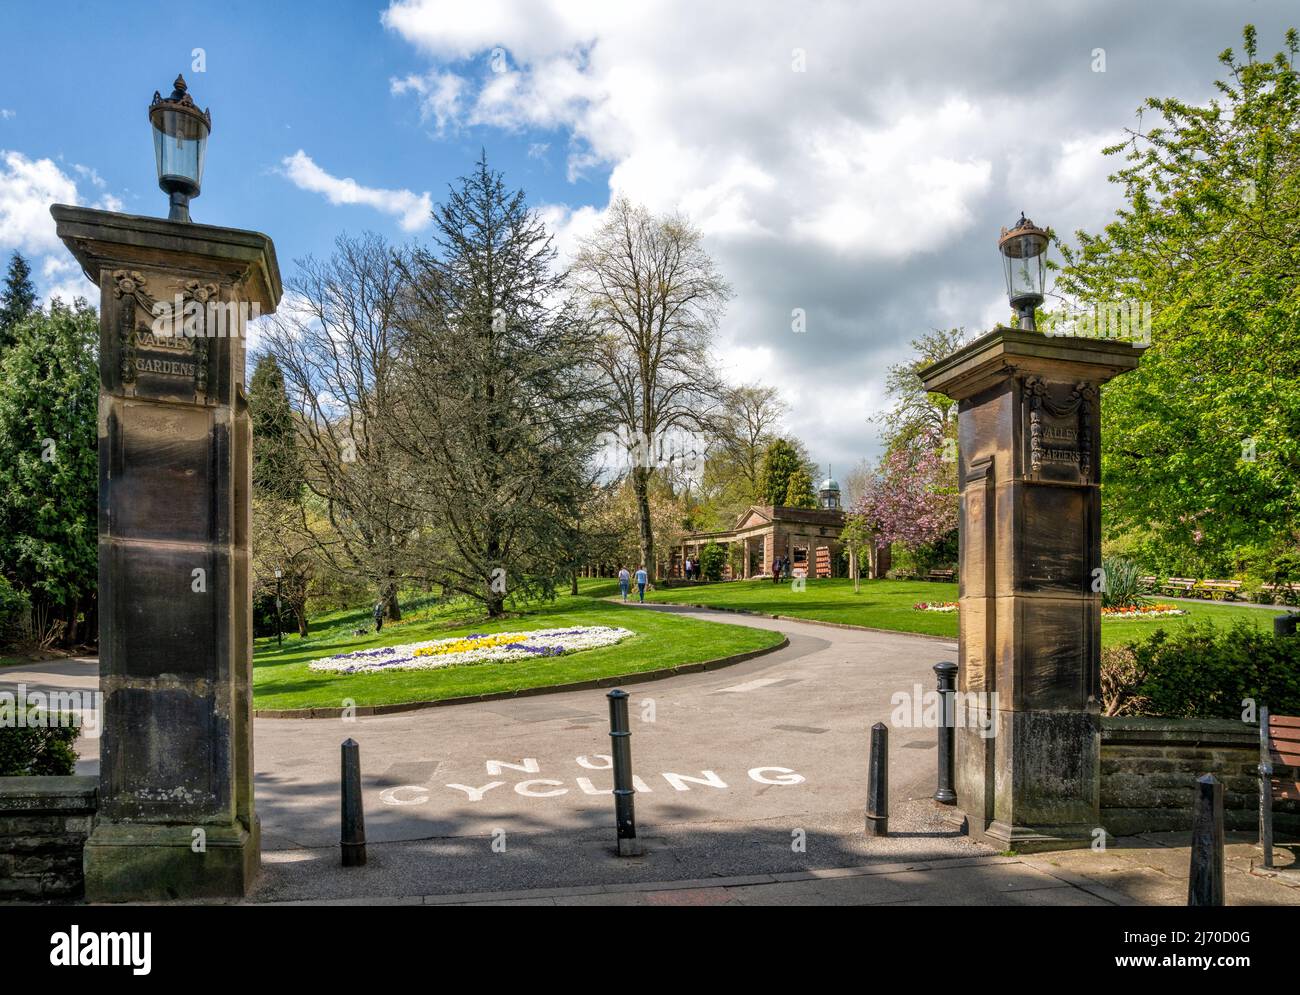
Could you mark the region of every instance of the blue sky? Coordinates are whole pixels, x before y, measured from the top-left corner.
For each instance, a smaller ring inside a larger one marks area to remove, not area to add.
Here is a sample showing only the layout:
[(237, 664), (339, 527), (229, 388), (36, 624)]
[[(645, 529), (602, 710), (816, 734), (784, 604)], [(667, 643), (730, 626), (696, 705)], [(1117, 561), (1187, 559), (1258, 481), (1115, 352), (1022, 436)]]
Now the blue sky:
[[(1243, 23), (1258, 25), (1262, 58), (1281, 49), (1283, 28), (1300, 22), (1295, 0), (1039, 0), (1033, 3), (992, 0), (824, 0), (799, 4), (781, 0), (394, 0), (390, 2), (49, 3), (6, 3), (0, 47), (0, 255), (18, 248), (34, 261), (42, 294), (84, 292), (86, 285), (54, 235), (47, 204), (59, 200), (163, 216), (167, 205), (156, 185), (146, 110), (155, 89), (167, 93), (178, 70), (214, 120), (202, 196), (191, 205), (195, 221), (261, 230), (273, 237), (286, 279), (303, 254), (326, 254), (338, 232), (372, 230), (395, 240), (428, 238), (425, 211), (483, 150), (544, 215), (563, 254), (596, 225), (613, 191), (692, 219), (735, 292), (716, 341), (721, 370), (734, 382), (775, 382), (790, 407), (784, 424), (839, 474), (876, 451), (887, 367), (909, 357), (908, 341), (937, 326), (982, 331), (1008, 316), (995, 242), (1021, 211), (1063, 233), (1101, 228), (1120, 201), (1101, 148), (1120, 139), (1148, 95), (1210, 100), (1222, 49), (1239, 46)], [(195, 49), (203, 49), (204, 72), (192, 69)]]

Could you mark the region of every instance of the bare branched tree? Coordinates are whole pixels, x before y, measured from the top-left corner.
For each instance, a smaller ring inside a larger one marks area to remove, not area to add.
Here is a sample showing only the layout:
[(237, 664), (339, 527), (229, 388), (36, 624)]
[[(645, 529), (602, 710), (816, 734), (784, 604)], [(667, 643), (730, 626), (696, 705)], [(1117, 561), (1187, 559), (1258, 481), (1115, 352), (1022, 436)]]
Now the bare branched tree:
[(699, 231), (678, 215), (658, 216), (620, 196), (611, 203), (605, 222), (581, 245), (574, 266), (575, 283), (599, 339), (596, 359), (604, 373), (610, 406), (630, 457), (630, 476), (638, 507), (640, 555), (648, 571), (657, 569), (648, 486), (673, 432), (702, 432), (722, 393), (711, 354), (711, 343), (730, 291), (703, 247)]
[(376, 234), (339, 237), (329, 260), (303, 259), (288, 286), (289, 296), (268, 327), (265, 350), (275, 357), (297, 416), (306, 487), (323, 501), (329, 526), (328, 537), (316, 535), (321, 552), (336, 569), (374, 582), (391, 618), (401, 617), (397, 594), (399, 582), (408, 576), (407, 548), (418, 533), (419, 518), (408, 496), (410, 482), (405, 462), (391, 444), (384, 421), (401, 418), (405, 405), (394, 381), (401, 341), (393, 322), (402, 280), (401, 257)]

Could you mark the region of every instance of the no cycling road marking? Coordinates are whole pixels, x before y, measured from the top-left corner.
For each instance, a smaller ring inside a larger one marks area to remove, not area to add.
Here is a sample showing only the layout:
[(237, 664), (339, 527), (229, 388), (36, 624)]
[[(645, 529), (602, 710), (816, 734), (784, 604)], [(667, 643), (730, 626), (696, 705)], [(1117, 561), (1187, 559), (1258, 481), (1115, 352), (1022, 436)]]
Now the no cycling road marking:
[[(554, 798), (569, 794), (571, 789), (565, 781), (549, 778), (528, 778), (514, 782), (513, 791), (522, 797), (536, 799)], [(705, 769), (698, 776), (664, 771), (659, 776), (676, 792), (692, 791), (691, 785), (725, 790), (730, 786), (715, 771)], [(384, 804), (392, 806), (409, 806), (426, 804), (432, 798), (433, 786), (419, 785), (402, 785), (384, 790), (379, 796)], [(806, 779), (792, 769), (780, 766), (760, 766), (747, 770), (749, 780), (762, 785), (792, 786), (805, 783)], [(500, 777), (507, 769), (526, 774), (541, 774), (541, 768), (536, 758), (525, 757), (519, 763), (497, 760), (486, 760), (486, 772), (489, 777)], [(479, 786), (451, 783), (441, 786), (471, 802), (482, 801), (489, 792), (505, 787), (510, 782), (496, 779)], [(613, 768), (612, 756), (603, 754), (577, 756), (574, 761), (580, 768), (590, 771), (607, 771)], [(612, 795), (613, 787), (597, 787), (588, 776), (577, 776), (573, 779), (577, 789), (584, 795)], [(638, 775), (633, 775), (633, 786), (636, 793), (653, 793), (653, 789)]]

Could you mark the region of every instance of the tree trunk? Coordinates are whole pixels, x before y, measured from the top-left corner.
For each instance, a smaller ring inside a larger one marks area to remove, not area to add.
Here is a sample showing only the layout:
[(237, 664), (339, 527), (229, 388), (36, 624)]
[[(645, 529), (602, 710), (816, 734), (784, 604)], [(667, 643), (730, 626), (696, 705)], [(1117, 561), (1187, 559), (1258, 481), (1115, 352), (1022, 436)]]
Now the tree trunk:
[(305, 638), (309, 635), (308, 626), (308, 621), (305, 606), (300, 606), (295, 604), (293, 608), (297, 623), (298, 633), (301, 638)]
[(632, 476), (638, 510), (639, 524), (639, 540), (641, 563), (651, 575), (650, 580), (657, 580), (657, 568), (654, 557), (654, 544), (648, 494), (648, 485), (651, 469), (638, 466), (633, 469)]
[(572, 596), (577, 596), (579, 592), (578, 577), (578, 570), (575, 566), (571, 573), (571, 581), (570, 592)]
[(382, 599), (385, 603), (385, 617), (393, 622), (402, 619), (398, 598), (397, 583), (391, 579), (384, 588)]

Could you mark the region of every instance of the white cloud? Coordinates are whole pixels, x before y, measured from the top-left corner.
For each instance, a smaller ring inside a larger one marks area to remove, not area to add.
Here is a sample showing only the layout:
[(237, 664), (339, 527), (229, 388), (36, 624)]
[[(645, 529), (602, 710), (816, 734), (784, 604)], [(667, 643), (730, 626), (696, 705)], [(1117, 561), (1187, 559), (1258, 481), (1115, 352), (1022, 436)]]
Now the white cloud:
[(5, 108), (0, 108), (0, 120), (9, 120), (14, 118), (17, 116), (17, 112), (11, 109)]
[(333, 205), (363, 205), (395, 217), (404, 231), (413, 232), (428, 227), (433, 201), (427, 191), (418, 195), (407, 189), (393, 190), (363, 186), (350, 178), (337, 178), (322, 170), (302, 149), (282, 160), (282, 172), (294, 185), (309, 192), (322, 194)]
[(394, 95), (401, 95), (410, 92), (420, 96), (420, 112), (422, 121), (434, 120), (438, 134), (442, 134), (448, 125), (455, 122), (461, 111), (461, 96), (466, 87), (465, 80), (453, 73), (432, 72), (424, 75), (413, 74), (401, 79), (395, 78), (390, 80), (390, 92)]
[[(611, 193), (625, 193), (656, 211), (682, 210), (704, 231), (709, 250), (737, 292), (719, 337), (742, 377), (759, 374), (781, 385), (799, 411), (791, 417), (819, 459), (849, 466), (875, 445), (863, 405), (880, 405), (886, 367), (905, 358), (909, 341), (935, 326), (965, 325), (972, 331), (1007, 316), (994, 244), (999, 226), (1013, 222), (1020, 210), (1061, 232), (1104, 225), (1118, 198), (1099, 148), (1114, 142), (1146, 95), (1176, 94), (1193, 102), (1210, 94), (1217, 51), (1239, 39), (1240, 20), (1213, 0), (1186, 0), (1186, 14), (1175, 21), (1125, 0), (1043, 4), (1031, 11), (968, 0), (949, 0), (938, 18), (932, 5), (850, 0), (798, 6), (781, 0), (602, 2), (595, 0), (478, 0), (394, 0), (381, 17), (384, 25), (430, 59), (429, 77), (456, 73), (462, 83), (447, 122), (567, 136), (567, 173), (571, 182), (607, 168)], [(547, 206), (562, 245), (596, 224), (597, 212)], [(793, 306), (808, 309), (809, 333), (792, 335), (788, 315)], [(1091, 52), (1105, 46), (1109, 72), (1093, 73)], [(1281, 44), (1281, 31), (1260, 26), (1272, 44)], [(1261, 10), (1251, 17), (1262, 22), (1282, 16)]]
[(33, 161), (18, 151), (1, 151), (0, 156), (0, 247), (35, 255), (63, 251), (63, 246), (57, 235), (49, 209), (55, 203), (75, 204), (79, 201), (76, 182), (64, 173), (55, 162), (47, 158)]

